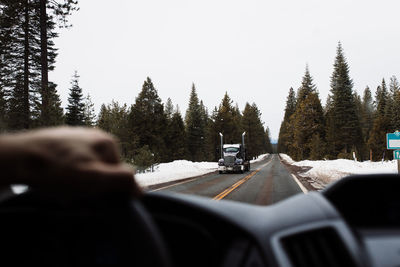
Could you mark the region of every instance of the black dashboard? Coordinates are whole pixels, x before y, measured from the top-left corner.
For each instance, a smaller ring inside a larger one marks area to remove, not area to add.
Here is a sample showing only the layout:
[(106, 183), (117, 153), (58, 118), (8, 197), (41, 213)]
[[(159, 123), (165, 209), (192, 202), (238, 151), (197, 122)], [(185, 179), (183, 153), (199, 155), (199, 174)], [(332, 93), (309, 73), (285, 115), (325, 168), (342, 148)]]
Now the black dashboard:
[(369, 175), (367, 176), (353, 176), (341, 180), (320, 193), (315, 192), (296, 196), (271, 206), (262, 207), (229, 201), (214, 201), (199, 197), (175, 194), (148, 193), (142, 201), (160, 229), (170, 253), (174, 266), (274, 266), (400, 266), (400, 196), (397, 192), (400, 188), (400, 177), (396, 175)]
[(0, 200), (0, 261), (2, 266), (152, 266), (169, 267), (194, 266), (243, 267), (278, 266), (400, 266), (400, 175), (369, 175), (343, 178), (323, 191), (294, 196), (270, 206), (258, 206), (225, 200), (217, 201), (206, 198), (180, 194), (167, 194), (158, 192), (146, 193), (140, 199), (112, 194), (98, 198), (84, 198), (67, 200), (52, 192), (29, 190), (25, 193)]

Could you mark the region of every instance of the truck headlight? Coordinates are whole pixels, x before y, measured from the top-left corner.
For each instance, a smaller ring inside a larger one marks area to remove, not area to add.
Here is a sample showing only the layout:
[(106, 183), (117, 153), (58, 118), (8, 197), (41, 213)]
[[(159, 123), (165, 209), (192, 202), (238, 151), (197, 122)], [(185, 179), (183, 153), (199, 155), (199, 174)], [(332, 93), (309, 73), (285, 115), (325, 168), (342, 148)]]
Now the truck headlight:
[(218, 164), (219, 166), (223, 166), (224, 164), (224, 159), (219, 159)]
[(243, 160), (239, 158), (240, 159), (236, 159), (235, 162), (236, 165), (241, 165), (243, 162)]

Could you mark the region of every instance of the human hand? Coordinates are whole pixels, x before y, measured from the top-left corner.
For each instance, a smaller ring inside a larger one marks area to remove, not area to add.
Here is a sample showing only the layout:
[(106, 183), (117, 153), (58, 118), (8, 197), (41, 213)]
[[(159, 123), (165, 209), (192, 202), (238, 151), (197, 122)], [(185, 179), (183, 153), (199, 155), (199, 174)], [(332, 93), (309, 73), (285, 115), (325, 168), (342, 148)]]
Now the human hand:
[(41, 189), (75, 193), (88, 195), (112, 192), (123, 192), (136, 195), (140, 194), (140, 190), (134, 180), (132, 168), (120, 162), (119, 152), (114, 138), (108, 134), (96, 129), (64, 127), (44, 129), (9, 135), (0, 136), (0, 170), (2, 174), (0, 180), (0, 185), (24, 184)]

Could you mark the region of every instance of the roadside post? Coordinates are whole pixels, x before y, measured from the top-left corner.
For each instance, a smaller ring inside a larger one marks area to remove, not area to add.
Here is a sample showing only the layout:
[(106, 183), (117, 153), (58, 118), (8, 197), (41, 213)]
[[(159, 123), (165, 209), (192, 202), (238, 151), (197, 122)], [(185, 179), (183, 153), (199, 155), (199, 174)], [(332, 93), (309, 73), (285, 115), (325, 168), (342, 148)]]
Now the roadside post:
[(400, 173), (400, 132), (398, 131), (397, 131), (393, 133), (388, 133), (386, 134), (387, 144), (387, 149), (391, 149), (394, 150), (393, 153), (393, 158), (397, 160), (398, 172), (399, 175)]

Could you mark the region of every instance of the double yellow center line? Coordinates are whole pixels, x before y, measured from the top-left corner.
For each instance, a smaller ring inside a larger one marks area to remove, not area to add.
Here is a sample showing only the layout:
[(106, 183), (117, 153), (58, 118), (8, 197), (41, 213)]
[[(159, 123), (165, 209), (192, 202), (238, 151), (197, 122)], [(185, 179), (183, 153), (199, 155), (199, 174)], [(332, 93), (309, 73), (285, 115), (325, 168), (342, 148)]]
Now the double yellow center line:
[(222, 192), (213, 198), (213, 200), (220, 200), (227, 196), (229, 194), (242, 184), (244, 183), (252, 177), (262, 169), (257, 169), (248, 175), (231, 186), (226, 189)]

